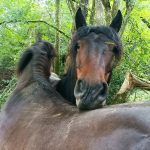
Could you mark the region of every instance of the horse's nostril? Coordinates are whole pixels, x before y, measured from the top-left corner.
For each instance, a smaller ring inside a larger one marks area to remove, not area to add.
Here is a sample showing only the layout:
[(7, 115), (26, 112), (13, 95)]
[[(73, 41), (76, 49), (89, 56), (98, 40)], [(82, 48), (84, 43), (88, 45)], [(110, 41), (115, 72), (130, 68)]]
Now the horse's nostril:
[(101, 85), (101, 95), (105, 95), (107, 92), (107, 83), (104, 83), (104, 81)]
[(84, 80), (77, 80), (75, 87), (74, 92), (75, 97), (79, 97), (83, 96), (86, 90), (86, 85)]
[(82, 84), (82, 80), (78, 80), (78, 85), (81, 86)]
[(78, 80), (78, 84), (77, 82), (79, 90), (79, 91), (83, 91), (85, 87), (84, 86), (84, 81), (82, 80)]

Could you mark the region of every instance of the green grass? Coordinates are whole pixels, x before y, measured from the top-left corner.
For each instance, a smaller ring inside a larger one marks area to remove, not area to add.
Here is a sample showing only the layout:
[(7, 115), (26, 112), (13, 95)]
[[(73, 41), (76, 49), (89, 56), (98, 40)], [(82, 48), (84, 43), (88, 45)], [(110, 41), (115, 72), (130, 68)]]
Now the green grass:
[(150, 100), (150, 91), (143, 90), (139, 89), (134, 89), (132, 93), (131, 92), (128, 100), (130, 102), (138, 102)]

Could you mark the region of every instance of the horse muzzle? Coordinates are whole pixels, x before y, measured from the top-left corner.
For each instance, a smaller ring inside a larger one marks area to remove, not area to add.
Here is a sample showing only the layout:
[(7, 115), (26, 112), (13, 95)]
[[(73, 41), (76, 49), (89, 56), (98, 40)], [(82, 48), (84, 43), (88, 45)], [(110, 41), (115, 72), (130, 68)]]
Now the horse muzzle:
[(107, 83), (101, 82), (97, 84), (96, 82), (96, 84), (92, 84), (92, 85), (87, 83), (86, 81), (82, 80), (77, 80), (74, 91), (74, 94), (76, 99), (76, 103), (77, 107), (81, 110), (90, 110), (100, 108), (104, 106), (106, 102), (106, 98), (108, 94), (108, 87)]

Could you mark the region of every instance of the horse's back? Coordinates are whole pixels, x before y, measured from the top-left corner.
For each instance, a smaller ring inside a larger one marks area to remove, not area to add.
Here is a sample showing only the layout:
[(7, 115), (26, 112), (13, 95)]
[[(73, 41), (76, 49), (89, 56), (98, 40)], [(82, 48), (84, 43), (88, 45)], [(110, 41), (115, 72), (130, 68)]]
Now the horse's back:
[(11, 124), (3, 133), (4, 136), (0, 135), (1, 144), (0, 145), (0, 150), (32, 150), (50, 150), (67, 150), (65, 149), (74, 150), (100, 150), (98, 149), (105, 150), (149, 150), (150, 144), (150, 105), (149, 103), (144, 103), (144, 104), (124, 106), (125, 105), (116, 106), (109, 108), (100, 109), (87, 112), (64, 112), (60, 110), (52, 112), (52, 110), (47, 107), (43, 105), (36, 105), (33, 107), (29, 107), (26, 111), (22, 113), (21, 117), (16, 122)]
[(87, 147), (83, 149), (98, 150), (149, 150), (150, 148), (150, 125), (149, 127), (150, 121), (150, 103), (142, 103), (140, 104), (134, 104), (113, 106), (112, 108), (106, 108), (99, 110), (95, 110), (84, 115), (79, 118), (79, 120), (83, 119), (83, 121), (80, 125), (84, 126), (82, 130), (80, 126), (78, 127), (80, 128), (75, 130), (78, 131), (78, 135), (76, 135), (76, 138), (81, 145), (85, 145), (86, 142), (88, 147)]

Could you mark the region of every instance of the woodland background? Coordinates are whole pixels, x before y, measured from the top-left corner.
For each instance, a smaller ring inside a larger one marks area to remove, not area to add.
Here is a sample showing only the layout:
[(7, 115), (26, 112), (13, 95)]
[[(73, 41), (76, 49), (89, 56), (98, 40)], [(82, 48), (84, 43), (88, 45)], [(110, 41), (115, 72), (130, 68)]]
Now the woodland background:
[(114, 70), (112, 80), (110, 86), (110, 93), (108, 99), (108, 104), (112, 104), (145, 100), (150, 100), (150, 91), (142, 89), (134, 88), (130, 89), (123, 97), (117, 97), (116, 94), (123, 82), (126, 74), (129, 70), (139, 77), (150, 81), (150, 0), (1, 0), (0, 3), (0, 107), (7, 98), (15, 87), (16, 83), (15, 69), (18, 59), (25, 48), (29, 46), (36, 41), (37, 34), (43, 38), (41, 39), (47, 40), (55, 45), (57, 52), (57, 58), (54, 64), (54, 71), (61, 76), (64, 72), (66, 58), (69, 52), (69, 45), (73, 33), (75, 29), (74, 24), (74, 15), (79, 6), (81, 7), (89, 25), (108, 25), (119, 9), (120, 9), (123, 15), (123, 24), (120, 33), (119, 33), (123, 43), (124, 51), (123, 57), (119, 65)]

